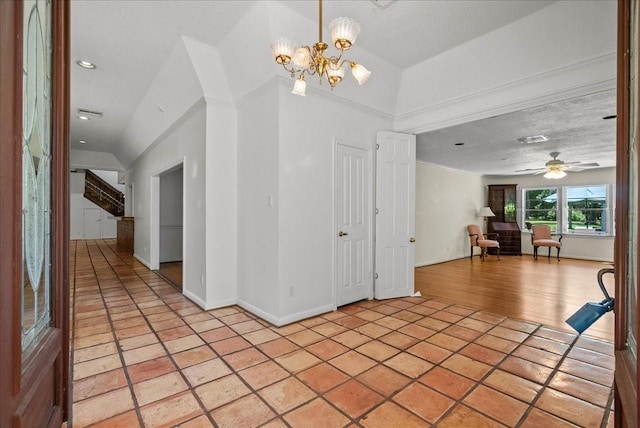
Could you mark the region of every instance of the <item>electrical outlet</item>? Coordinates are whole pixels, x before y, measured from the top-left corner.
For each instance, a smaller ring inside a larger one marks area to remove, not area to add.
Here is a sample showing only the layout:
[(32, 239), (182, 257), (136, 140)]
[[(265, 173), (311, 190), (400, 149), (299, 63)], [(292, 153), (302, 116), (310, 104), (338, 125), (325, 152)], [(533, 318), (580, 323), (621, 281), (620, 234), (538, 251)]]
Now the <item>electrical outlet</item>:
[(289, 297), (293, 297), (295, 293), (294, 287), (292, 286), (290, 286), (289, 289)]

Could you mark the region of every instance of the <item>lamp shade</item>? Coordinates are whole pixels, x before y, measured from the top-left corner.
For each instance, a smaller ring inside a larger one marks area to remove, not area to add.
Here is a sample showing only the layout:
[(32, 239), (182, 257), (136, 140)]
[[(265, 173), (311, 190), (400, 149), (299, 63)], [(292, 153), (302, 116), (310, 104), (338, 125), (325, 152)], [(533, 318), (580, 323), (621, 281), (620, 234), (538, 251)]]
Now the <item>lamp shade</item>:
[(495, 215), (490, 208), (491, 207), (482, 207), (478, 212), (477, 216), (480, 217), (494, 217)]
[(293, 42), (285, 37), (281, 37), (271, 42), (271, 47), (272, 53), (274, 57), (279, 64), (287, 64), (289, 63), (294, 52)]
[(357, 37), (360, 32), (361, 28), (359, 24), (351, 18), (340, 17), (330, 21), (329, 27), (334, 45), (338, 49), (342, 51), (347, 50), (355, 43)]
[(306, 96), (306, 82), (304, 78), (304, 75), (302, 74), (299, 79), (296, 79), (292, 92), (293, 94), (301, 96)]
[(311, 55), (308, 47), (299, 47), (295, 52), (292, 57), (292, 61), (294, 65), (301, 69), (306, 69), (310, 65)]
[(353, 62), (350, 63), (352, 74), (357, 81), (361, 85), (367, 81), (371, 74), (371, 72), (361, 65)]
[(549, 179), (559, 179), (564, 177), (567, 175), (566, 172), (560, 169), (550, 169), (550, 170), (546, 172), (543, 176), (544, 178)]

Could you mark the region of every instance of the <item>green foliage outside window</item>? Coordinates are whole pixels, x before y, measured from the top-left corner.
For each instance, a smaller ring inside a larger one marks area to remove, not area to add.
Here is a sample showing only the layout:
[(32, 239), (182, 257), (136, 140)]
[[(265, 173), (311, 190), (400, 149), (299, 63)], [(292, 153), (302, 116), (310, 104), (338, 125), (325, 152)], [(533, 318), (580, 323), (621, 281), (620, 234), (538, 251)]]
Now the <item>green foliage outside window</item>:
[[(573, 186), (565, 187), (562, 196), (558, 194), (559, 188), (524, 189), (524, 221), (527, 229), (536, 224), (545, 224), (550, 226), (553, 232), (558, 231), (560, 219), (557, 212), (561, 213), (563, 228), (565, 232), (587, 233), (592, 232), (607, 232), (607, 213), (609, 209), (607, 205), (607, 186)], [(558, 205), (559, 196), (561, 201), (561, 206)]]
[(551, 227), (552, 232), (557, 231), (557, 188), (546, 188), (542, 189), (525, 190), (525, 222), (532, 224), (530, 225), (541, 224), (545, 224)]

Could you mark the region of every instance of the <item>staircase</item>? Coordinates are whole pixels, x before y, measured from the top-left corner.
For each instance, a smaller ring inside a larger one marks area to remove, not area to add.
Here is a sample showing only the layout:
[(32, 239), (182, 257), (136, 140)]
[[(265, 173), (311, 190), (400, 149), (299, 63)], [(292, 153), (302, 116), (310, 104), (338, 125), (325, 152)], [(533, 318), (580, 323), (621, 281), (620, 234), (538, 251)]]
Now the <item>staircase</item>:
[(108, 183), (89, 170), (86, 170), (85, 177), (85, 184), (84, 197), (88, 199), (106, 211), (117, 217), (124, 216), (124, 194), (113, 187)]

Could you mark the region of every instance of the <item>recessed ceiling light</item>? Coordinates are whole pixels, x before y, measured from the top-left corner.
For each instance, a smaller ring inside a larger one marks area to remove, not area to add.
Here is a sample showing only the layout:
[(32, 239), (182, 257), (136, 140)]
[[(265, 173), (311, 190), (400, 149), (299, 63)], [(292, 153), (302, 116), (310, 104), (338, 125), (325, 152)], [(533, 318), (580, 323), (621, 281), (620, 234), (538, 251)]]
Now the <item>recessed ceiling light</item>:
[(79, 140), (78, 143), (81, 144), (85, 144), (88, 142), (85, 140)]
[(547, 137), (543, 135), (533, 135), (535, 136), (530, 136), (519, 138), (518, 137), (517, 141), (524, 144), (529, 144), (538, 143), (546, 141), (548, 141)]
[(617, 115), (609, 115), (602, 118), (604, 120), (608, 120), (617, 118)]
[(87, 69), (96, 69), (97, 67), (95, 64), (89, 61), (83, 60), (79, 60), (75, 62), (81, 67)]
[(460, 143), (456, 143), (453, 145), (458, 146), (462, 146), (466, 143), (462, 143), (458, 142)]
[(89, 120), (90, 118), (88, 116), (84, 115), (78, 115), (78, 117), (77, 115), (78, 119), (83, 120)]

